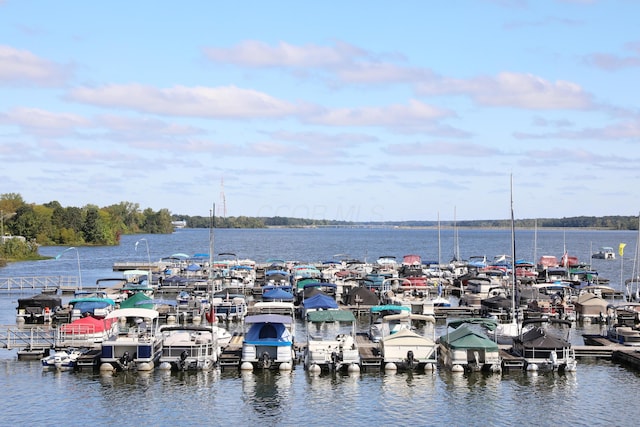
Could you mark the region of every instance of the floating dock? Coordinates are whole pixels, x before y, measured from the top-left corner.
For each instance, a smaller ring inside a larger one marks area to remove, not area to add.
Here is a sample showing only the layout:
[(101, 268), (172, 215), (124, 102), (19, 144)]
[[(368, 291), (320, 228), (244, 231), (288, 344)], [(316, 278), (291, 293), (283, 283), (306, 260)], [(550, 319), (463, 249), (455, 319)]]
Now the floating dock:
[(242, 346), (244, 335), (240, 333), (234, 333), (229, 343), (222, 351), (219, 357), (218, 362), (221, 369), (232, 368), (239, 369), (241, 361), (242, 353)]

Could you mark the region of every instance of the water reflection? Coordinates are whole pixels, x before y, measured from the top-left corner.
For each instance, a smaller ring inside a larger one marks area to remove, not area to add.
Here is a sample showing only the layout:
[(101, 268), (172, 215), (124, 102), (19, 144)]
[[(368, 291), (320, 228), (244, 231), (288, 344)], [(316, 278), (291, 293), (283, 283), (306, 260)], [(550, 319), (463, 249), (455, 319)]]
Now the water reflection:
[(288, 411), (291, 404), (290, 400), (291, 396), (292, 372), (282, 372), (267, 370), (257, 370), (254, 372), (241, 372), (242, 386), (242, 398), (244, 402), (252, 407), (260, 419), (264, 418), (269, 420), (269, 424), (279, 424), (283, 417)]

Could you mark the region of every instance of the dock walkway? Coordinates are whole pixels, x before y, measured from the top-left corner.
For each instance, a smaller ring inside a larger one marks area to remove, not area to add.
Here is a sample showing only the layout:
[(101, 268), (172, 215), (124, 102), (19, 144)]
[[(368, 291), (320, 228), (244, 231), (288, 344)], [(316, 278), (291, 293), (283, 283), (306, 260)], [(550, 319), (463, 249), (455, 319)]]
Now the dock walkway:
[(356, 344), (359, 352), (361, 368), (362, 370), (366, 371), (373, 368), (380, 369), (382, 365), (382, 356), (379, 343), (373, 343), (367, 333), (356, 333)]
[(241, 361), (242, 353), (242, 346), (244, 335), (240, 333), (234, 333), (229, 343), (222, 351), (218, 359), (219, 365), (221, 369), (232, 368), (239, 369)]
[(22, 277), (0, 277), (0, 292), (15, 293), (23, 293), (35, 291), (38, 292), (46, 292), (55, 293), (59, 289), (71, 288), (78, 289), (80, 285), (77, 276), (26, 276)]
[(56, 347), (56, 330), (48, 326), (41, 325), (30, 327), (22, 327), (2, 325), (0, 328), (0, 348), (10, 349), (18, 349), (18, 355), (19, 359), (37, 358), (43, 357), (48, 350)]

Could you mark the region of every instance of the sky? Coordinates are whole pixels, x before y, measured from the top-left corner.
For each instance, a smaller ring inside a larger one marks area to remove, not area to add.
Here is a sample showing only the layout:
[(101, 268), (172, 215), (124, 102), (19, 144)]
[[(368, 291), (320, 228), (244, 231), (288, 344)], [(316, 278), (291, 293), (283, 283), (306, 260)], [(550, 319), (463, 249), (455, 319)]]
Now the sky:
[(301, 1), (64, 1), (0, 0), (0, 194), (17, 193), (28, 203), (60, 202), (64, 206), (108, 206), (122, 202), (137, 203), (141, 209), (167, 209), (173, 214), (208, 216), (214, 205), (216, 216), (278, 216), (346, 221), (465, 220), (510, 218), (512, 208), (517, 219), (638, 214), (640, 194), (640, 2), (633, 0), (603, 0)]

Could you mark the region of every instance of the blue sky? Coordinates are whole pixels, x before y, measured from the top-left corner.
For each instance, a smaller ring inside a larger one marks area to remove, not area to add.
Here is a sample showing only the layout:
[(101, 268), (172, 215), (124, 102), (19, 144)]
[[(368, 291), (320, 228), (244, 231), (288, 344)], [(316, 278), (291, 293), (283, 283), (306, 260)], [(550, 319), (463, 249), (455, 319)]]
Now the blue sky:
[(632, 0), (537, 0), (252, 2), (62, 1), (0, 0), (0, 193), (20, 193), (27, 202), (44, 203), (57, 199), (63, 206), (106, 206), (124, 201), (138, 203), (141, 208), (168, 209), (173, 213), (206, 216), (215, 202), (217, 215), (281, 216), (358, 221), (434, 220), (469, 219), (502, 219), (510, 216), (509, 177), (513, 173), (515, 217), (520, 218), (619, 215), (637, 215), (640, 186), (640, 26), (640, 2)]

